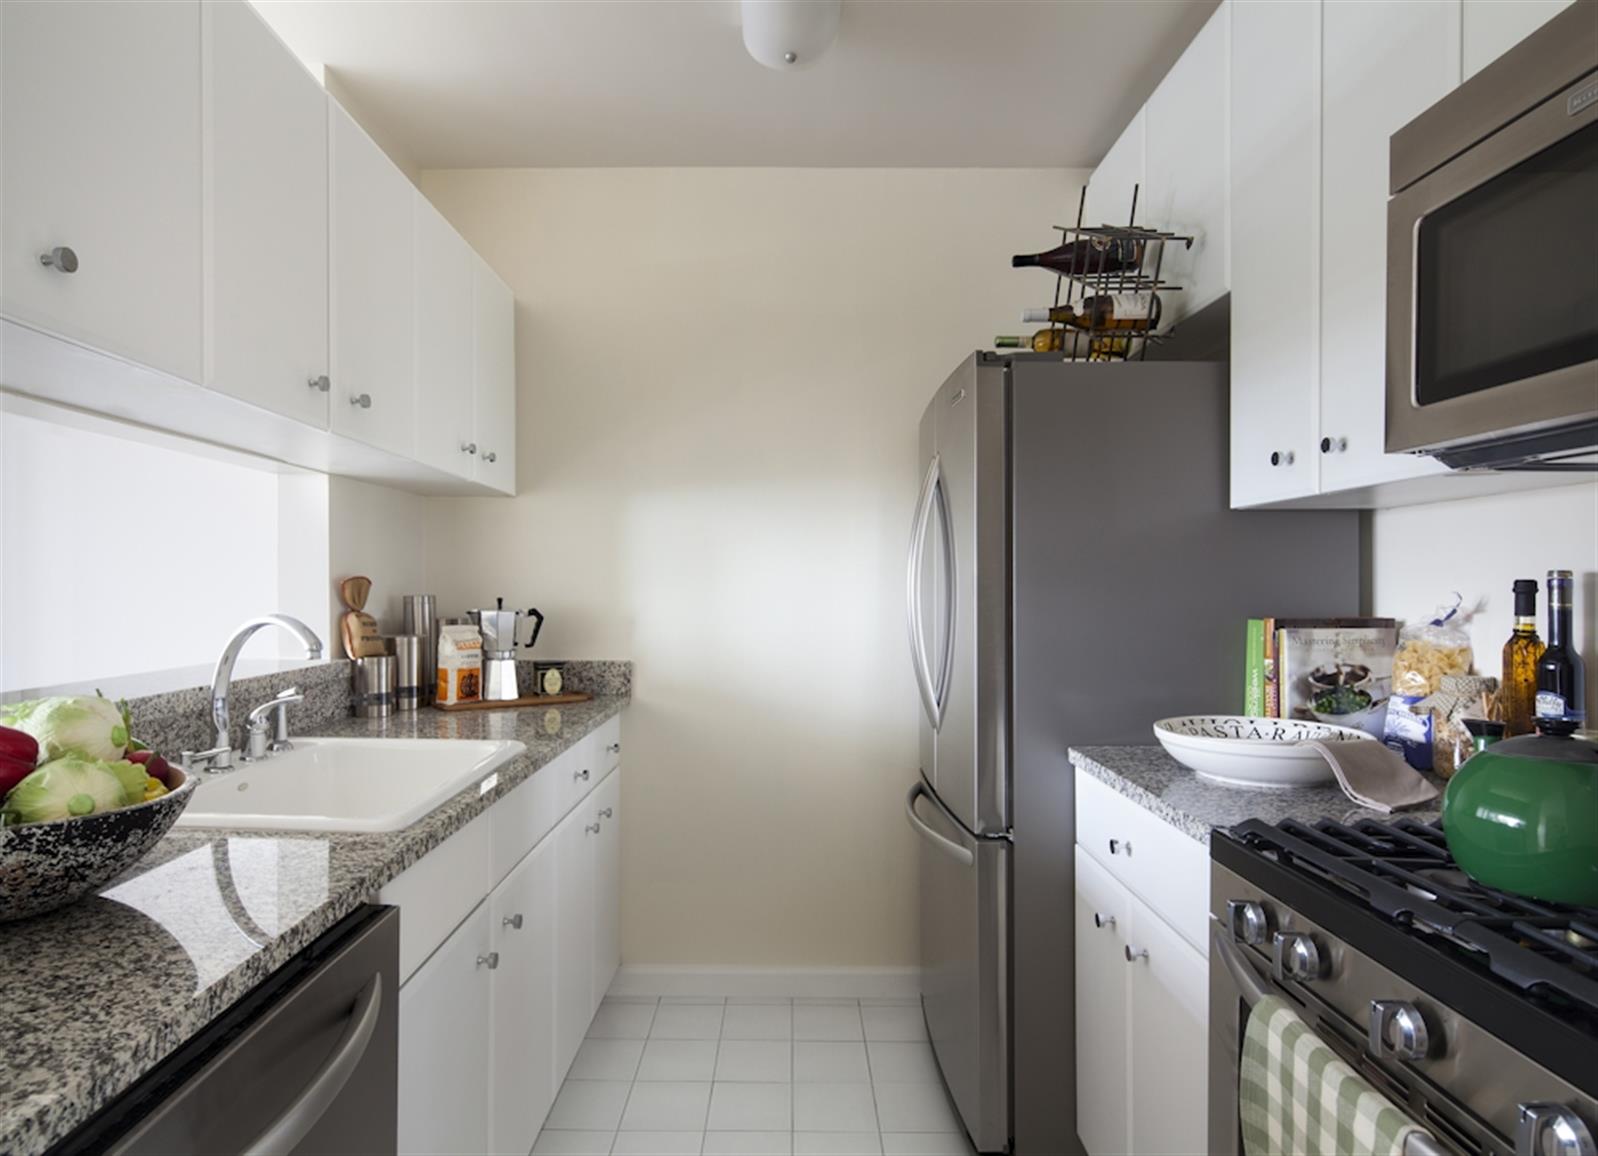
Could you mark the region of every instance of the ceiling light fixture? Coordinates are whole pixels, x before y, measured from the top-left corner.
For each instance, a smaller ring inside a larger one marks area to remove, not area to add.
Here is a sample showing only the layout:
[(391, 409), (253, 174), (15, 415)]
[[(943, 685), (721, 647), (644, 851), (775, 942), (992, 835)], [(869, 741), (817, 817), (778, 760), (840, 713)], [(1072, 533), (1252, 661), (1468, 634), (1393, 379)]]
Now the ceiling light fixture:
[(808, 66), (820, 58), (836, 39), (839, 23), (842, 0), (741, 0), (742, 31), (746, 49), (755, 60), (767, 67), (779, 70), (790, 70)]

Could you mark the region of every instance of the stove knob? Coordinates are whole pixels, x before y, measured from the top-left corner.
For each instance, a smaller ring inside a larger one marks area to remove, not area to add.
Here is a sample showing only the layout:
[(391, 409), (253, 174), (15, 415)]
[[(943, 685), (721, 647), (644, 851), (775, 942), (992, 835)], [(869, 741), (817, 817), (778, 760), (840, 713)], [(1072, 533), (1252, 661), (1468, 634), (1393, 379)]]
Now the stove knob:
[(1250, 945), (1263, 945), (1269, 938), (1268, 918), (1262, 903), (1240, 900), (1229, 900), (1226, 905), (1231, 933), (1235, 941)]
[(1415, 1005), (1407, 1001), (1391, 1000), (1373, 1000), (1370, 1005), (1368, 1051), (1377, 1058), (1395, 1058), (1403, 1060), (1420, 1060), (1428, 1058), (1431, 1052), (1431, 1040), (1425, 1019)]
[(1584, 1122), (1570, 1109), (1557, 1103), (1538, 1102), (1519, 1105), (1516, 1145), (1516, 1156), (1595, 1156), (1595, 1145), (1592, 1133)]
[(1274, 954), (1273, 965), (1273, 975), (1278, 982), (1288, 979), (1307, 981), (1323, 978), (1327, 973), (1326, 963), (1318, 946), (1312, 936), (1306, 933), (1278, 932), (1273, 937)]

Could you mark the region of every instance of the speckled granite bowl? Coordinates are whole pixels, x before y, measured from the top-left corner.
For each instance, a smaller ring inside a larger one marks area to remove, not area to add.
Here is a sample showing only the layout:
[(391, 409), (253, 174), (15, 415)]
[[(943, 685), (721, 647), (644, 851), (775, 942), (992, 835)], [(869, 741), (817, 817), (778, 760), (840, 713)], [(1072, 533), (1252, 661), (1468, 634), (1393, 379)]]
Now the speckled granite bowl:
[(164, 837), (192, 797), (197, 782), (175, 766), (171, 770), (180, 782), (161, 798), (111, 811), (79, 817), (0, 829), (0, 924), (37, 915), (75, 902), (91, 894), (142, 858)]

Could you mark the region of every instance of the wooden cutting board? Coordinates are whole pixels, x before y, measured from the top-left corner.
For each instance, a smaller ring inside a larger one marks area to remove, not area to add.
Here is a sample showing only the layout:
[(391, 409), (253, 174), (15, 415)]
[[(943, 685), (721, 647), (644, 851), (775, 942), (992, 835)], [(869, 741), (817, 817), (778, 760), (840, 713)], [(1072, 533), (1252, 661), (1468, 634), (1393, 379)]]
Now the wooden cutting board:
[(434, 704), (438, 710), (446, 712), (565, 705), (591, 701), (593, 697), (590, 693), (578, 693), (525, 697), (507, 701), (490, 701), (480, 700), (451, 704)]

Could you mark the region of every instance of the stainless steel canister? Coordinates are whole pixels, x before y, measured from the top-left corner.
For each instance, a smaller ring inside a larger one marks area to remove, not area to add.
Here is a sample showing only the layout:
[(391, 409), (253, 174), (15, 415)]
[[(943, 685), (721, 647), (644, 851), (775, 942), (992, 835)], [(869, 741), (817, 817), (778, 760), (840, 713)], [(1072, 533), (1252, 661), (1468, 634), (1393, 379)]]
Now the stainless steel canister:
[(395, 706), (397, 661), (395, 656), (386, 654), (359, 658), (352, 660), (353, 680), (353, 703), (355, 716), (365, 718), (383, 718), (392, 714)]
[(419, 705), (431, 704), (436, 696), (437, 662), (437, 620), (435, 595), (429, 594), (410, 594), (402, 596), (402, 633), (416, 636), (420, 641)]
[(395, 708), (400, 711), (414, 711), (421, 704), (422, 642), (418, 636), (410, 634), (394, 635), (394, 649), (396, 664)]

